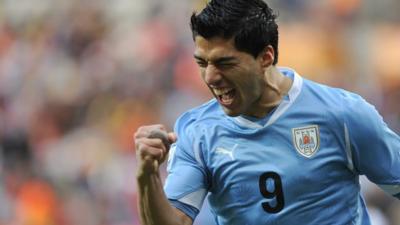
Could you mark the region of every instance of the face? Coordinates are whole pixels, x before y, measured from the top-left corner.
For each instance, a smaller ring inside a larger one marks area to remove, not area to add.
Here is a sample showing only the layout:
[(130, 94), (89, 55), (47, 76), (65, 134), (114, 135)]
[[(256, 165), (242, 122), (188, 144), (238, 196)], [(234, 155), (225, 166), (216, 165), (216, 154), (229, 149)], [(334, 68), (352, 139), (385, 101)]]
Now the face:
[(233, 40), (229, 40), (218, 38), (206, 39), (198, 35), (195, 39), (195, 51), (194, 56), (197, 63), (199, 65), (202, 78), (222, 107), (225, 113), (230, 116), (247, 115), (254, 116), (259, 108), (258, 104), (262, 96), (264, 88), (264, 72), (261, 60), (260, 58), (255, 58), (250, 54), (240, 51), (235, 48)]

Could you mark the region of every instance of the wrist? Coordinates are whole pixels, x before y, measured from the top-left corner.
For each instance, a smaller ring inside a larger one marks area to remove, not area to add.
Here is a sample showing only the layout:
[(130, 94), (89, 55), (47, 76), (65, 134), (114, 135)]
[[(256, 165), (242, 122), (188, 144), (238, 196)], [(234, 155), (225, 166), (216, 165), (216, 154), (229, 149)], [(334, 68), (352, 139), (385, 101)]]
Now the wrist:
[(147, 171), (139, 170), (136, 174), (136, 179), (139, 185), (140, 184), (144, 184), (149, 183), (151, 179), (155, 178), (159, 178), (159, 174), (158, 170)]

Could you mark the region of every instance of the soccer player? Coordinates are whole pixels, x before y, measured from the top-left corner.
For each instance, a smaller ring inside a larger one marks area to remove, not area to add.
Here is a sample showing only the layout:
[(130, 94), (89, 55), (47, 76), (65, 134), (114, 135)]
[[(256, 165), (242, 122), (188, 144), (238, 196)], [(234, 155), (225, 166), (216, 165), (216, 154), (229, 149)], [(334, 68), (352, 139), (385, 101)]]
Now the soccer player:
[[(273, 11), (261, 0), (212, 0), (205, 9), (191, 17), (191, 27), (195, 44), (194, 57), (199, 66), (202, 78), (215, 98), (206, 103), (183, 114), (177, 121), (173, 132), (167, 132), (163, 125), (141, 126), (135, 134), (135, 145), (139, 163), (137, 175), (140, 214), (143, 225), (185, 225), (192, 224), (202, 205), (205, 196), (209, 194), (208, 200), (217, 225), (268, 225), (272, 224), (287, 225), (301, 224), (314, 225), (370, 225), (368, 213), (360, 192), (359, 175), (364, 175), (394, 197), (400, 198), (400, 137), (389, 129), (374, 107), (357, 94), (319, 84), (303, 78), (292, 69), (277, 67), (278, 55), (278, 28)], [(169, 148), (169, 155), (167, 168), (168, 176), (164, 187), (159, 177), (159, 165), (165, 161)]]

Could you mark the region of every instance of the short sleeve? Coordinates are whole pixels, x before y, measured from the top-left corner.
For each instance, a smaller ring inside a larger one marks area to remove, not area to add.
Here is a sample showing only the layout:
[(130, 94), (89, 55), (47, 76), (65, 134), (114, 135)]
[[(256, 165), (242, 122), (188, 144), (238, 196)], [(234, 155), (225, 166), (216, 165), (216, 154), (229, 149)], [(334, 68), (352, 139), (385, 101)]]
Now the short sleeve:
[[(167, 197), (175, 207), (179, 204), (195, 208), (197, 213), (201, 208), (205, 197), (207, 193), (207, 174), (202, 160), (200, 156), (200, 144), (197, 137), (194, 134), (192, 124), (190, 121), (185, 121), (184, 118), (180, 118), (175, 126), (175, 131), (178, 137), (178, 141), (171, 146), (167, 169), (168, 175), (164, 187)], [(180, 207), (181, 210), (194, 219), (193, 210), (185, 210), (189, 207)]]
[(345, 98), (345, 126), (348, 132), (348, 138), (350, 145), (355, 170), (362, 175), (366, 175), (368, 179), (375, 183), (388, 193), (398, 198), (400, 197), (400, 139), (398, 135), (389, 128), (377, 111), (374, 106), (368, 103), (358, 95), (347, 95)]

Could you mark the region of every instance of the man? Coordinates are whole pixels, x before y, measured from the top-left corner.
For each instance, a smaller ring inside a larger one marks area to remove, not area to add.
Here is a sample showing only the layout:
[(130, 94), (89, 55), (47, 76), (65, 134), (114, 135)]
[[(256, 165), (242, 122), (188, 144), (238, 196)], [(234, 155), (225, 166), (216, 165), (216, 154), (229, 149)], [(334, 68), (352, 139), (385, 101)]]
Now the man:
[[(206, 193), (217, 224), (238, 225), (268, 224), (291, 225), (297, 224), (318, 225), (328, 224), (343, 225), (370, 225), (369, 219), (365, 204), (360, 194), (358, 177), (363, 174), (393, 196), (400, 198), (400, 137), (389, 129), (375, 109), (358, 95), (339, 89), (329, 87), (304, 79), (293, 70), (275, 67), (278, 60), (278, 28), (272, 11), (262, 0), (212, 0), (202, 12), (191, 16), (191, 26), (196, 47), (194, 57), (200, 68), (202, 79), (216, 98), (185, 113), (176, 121), (175, 132), (168, 133), (162, 125), (142, 126), (135, 134), (135, 144), (139, 166), (137, 174), (141, 219), (144, 225), (183, 225), (192, 224), (201, 207)], [(171, 143), (168, 162), (168, 175), (164, 189), (160, 179), (158, 166), (164, 161)]]

